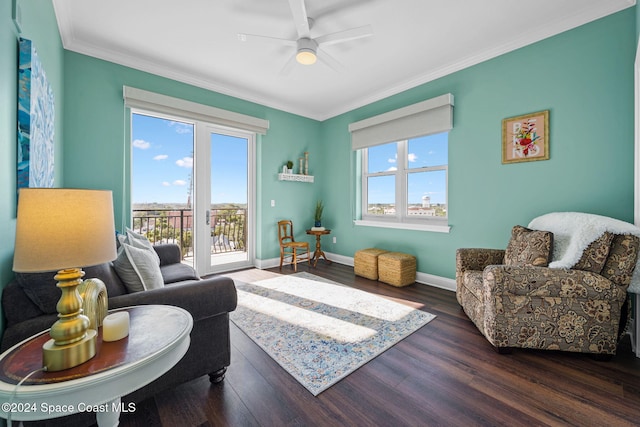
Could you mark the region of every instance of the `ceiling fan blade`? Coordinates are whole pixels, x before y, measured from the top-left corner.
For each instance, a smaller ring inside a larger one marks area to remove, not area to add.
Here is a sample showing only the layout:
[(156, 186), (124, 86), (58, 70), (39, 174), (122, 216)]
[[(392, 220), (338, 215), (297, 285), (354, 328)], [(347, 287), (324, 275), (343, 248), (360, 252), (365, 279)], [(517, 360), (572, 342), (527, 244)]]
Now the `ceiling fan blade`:
[(287, 61), (280, 71), (279, 74), (283, 76), (290, 74), (290, 73), (296, 64), (295, 54), (293, 54)]
[(275, 42), (283, 45), (292, 46), (296, 46), (297, 44), (296, 40), (291, 40), (273, 37), (261, 35), (250, 34), (242, 33), (238, 33), (238, 39), (241, 41), (246, 42), (244, 41), (259, 40), (269, 42)]
[(345, 68), (343, 64), (327, 53), (323, 51), (318, 51), (317, 54), (318, 59), (324, 63), (336, 72), (342, 72)]
[(299, 38), (310, 38), (310, 33), (309, 22), (304, 1), (305, 0), (289, 0), (289, 3), (297, 33)]
[(325, 46), (344, 42), (354, 40), (361, 38), (372, 36), (373, 34), (371, 25), (366, 25), (364, 26), (329, 34), (316, 38), (315, 41), (320, 45)]

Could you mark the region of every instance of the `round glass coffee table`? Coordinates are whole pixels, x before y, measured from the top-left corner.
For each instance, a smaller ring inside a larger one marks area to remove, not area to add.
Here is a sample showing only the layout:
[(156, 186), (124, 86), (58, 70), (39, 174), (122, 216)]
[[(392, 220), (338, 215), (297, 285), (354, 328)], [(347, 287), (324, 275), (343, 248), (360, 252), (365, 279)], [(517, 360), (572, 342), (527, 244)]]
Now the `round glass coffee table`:
[(193, 319), (187, 311), (178, 307), (162, 305), (145, 305), (112, 310), (108, 313), (126, 310), (130, 316), (130, 336), (118, 341), (102, 342), (102, 327), (98, 331), (96, 356), (79, 366), (56, 372), (37, 371), (26, 379), (20, 386), (16, 387), (28, 374), (42, 368), (42, 344), (49, 339), (48, 330), (27, 339), (16, 345), (0, 355), (0, 417), (20, 421), (49, 419), (81, 412), (95, 412), (98, 426), (114, 426), (118, 424), (120, 412), (135, 410), (135, 406), (123, 406), (120, 398), (148, 384), (169, 370), (184, 356), (190, 345), (190, 333), (193, 326)]

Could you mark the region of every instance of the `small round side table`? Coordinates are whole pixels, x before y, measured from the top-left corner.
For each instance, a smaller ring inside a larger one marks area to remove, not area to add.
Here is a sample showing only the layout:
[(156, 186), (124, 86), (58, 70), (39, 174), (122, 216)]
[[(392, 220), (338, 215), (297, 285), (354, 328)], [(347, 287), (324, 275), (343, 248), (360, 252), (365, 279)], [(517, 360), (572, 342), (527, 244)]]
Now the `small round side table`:
[(318, 230), (308, 229), (305, 234), (311, 235), (315, 235), (316, 239), (316, 244), (314, 253), (311, 259), (315, 268), (319, 259), (322, 258), (328, 263), (331, 264), (331, 261), (327, 259), (325, 254), (321, 248), (321, 239), (322, 235), (326, 235), (330, 234), (331, 230), (330, 229)]
[(178, 307), (162, 305), (144, 305), (113, 310), (109, 313), (126, 310), (130, 316), (130, 336), (118, 341), (102, 342), (102, 327), (98, 331), (96, 356), (79, 366), (56, 372), (39, 371), (32, 375), (16, 390), (16, 385), (30, 373), (42, 368), (42, 344), (49, 339), (48, 330), (27, 339), (9, 349), (0, 356), (0, 417), (20, 421), (28, 421), (55, 418), (80, 412), (95, 412), (98, 426), (114, 426), (118, 424), (120, 411), (133, 409), (122, 406), (120, 398), (146, 385), (162, 375), (177, 363), (189, 349), (193, 319), (187, 311)]

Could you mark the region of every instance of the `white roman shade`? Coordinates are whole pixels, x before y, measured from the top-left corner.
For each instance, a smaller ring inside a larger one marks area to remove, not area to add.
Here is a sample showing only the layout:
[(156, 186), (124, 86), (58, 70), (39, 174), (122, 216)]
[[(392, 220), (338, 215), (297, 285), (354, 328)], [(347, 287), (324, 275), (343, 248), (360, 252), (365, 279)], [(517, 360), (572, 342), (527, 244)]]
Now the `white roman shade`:
[(187, 117), (191, 119), (199, 120), (215, 124), (244, 130), (264, 135), (269, 128), (269, 121), (262, 119), (201, 104), (189, 101), (131, 87), (123, 86), (123, 95), (125, 106), (131, 108), (137, 108), (166, 114), (179, 117)]
[(352, 142), (352, 150), (356, 150), (387, 143), (402, 140), (448, 131), (453, 128), (453, 114), (454, 96), (449, 93), (405, 107), (349, 124)]

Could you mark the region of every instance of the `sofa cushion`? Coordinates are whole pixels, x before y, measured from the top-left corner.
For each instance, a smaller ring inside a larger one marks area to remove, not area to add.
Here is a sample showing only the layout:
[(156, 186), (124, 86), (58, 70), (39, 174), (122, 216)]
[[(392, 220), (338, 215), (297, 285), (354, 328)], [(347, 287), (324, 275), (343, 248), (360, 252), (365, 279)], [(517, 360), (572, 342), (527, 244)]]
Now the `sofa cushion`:
[(590, 271), (595, 273), (600, 274), (603, 268), (609, 254), (611, 245), (614, 235), (606, 231), (605, 233), (589, 245), (584, 251), (579, 261), (571, 268), (578, 270)]
[(543, 267), (548, 266), (552, 255), (553, 245), (553, 233), (546, 231), (532, 230), (522, 226), (518, 225), (513, 227), (510, 241), (505, 252), (504, 261), (504, 265), (517, 266), (539, 266)]
[[(54, 314), (58, 312), (56, 306), (61, 294), (60, 289), (56, 286), (57, 282), (55, 279), (56, 271), (32, 273), (15, 273), (16, 282), (31, 301), (43, 314)], [(82, 268), (85, 273), (84, 278), (99, 278), (104, 281), (107, 288), (108, 295), (119, 295), (125, 292), (119, 278), (113, 272), (109, 263), (105, 263), (99, 265)]]
[(234, 283), (228, 277), (217, 276), (201, 280), (188, 280), (168, 285), (162, 288), (149, 291), (124, 295), (108, 299), (110, 309), (143, 304), (166, 304), (181, 307), (190, 312), (193, 318), (194, 322), (234, 310), (237, 304), (237, 296)]
[(198, 280), (200, 279), (193, 268), (188, 265), (180, 263), (165, 265), (160, 267), (161, 273), (165, 284), (168, 284), (188, 280)]
[(112, 262), (90, 267), (84, 269), (86, 273), (85, 276), (86, 279), (93, 278), (97, 278), (103, 281), (107, 290), (107, 295), (110, 297), (125, 294), (128, 292), (122, 281), (115, 270)]
[(61, 295), (61, 291), (56, 285), (57, 281), (54, 278), (56, 271), (51, 272), (29, 273), (16, 273), (15, 276), (17, 282), (31, 301), (45, 314), (52, 314), (57, 313), (56, 305)]
[(167, 243), (165, 244), (155, 244), (153, 247), (160, 259), (160, 263), (161, 267), (167, 265), (181, 263), (182, 257), (180, 247), (176, 244)]
[(129, 292), (138, 292), (149, 289), (156, 289), (164, 286), (162, 275), (159, 264), (155, 257), (148, 250), (138, 248), (121, 241), (121, 247), (119, 251), (117, 259), (113, 263), (115, 269), (127, 288)]

